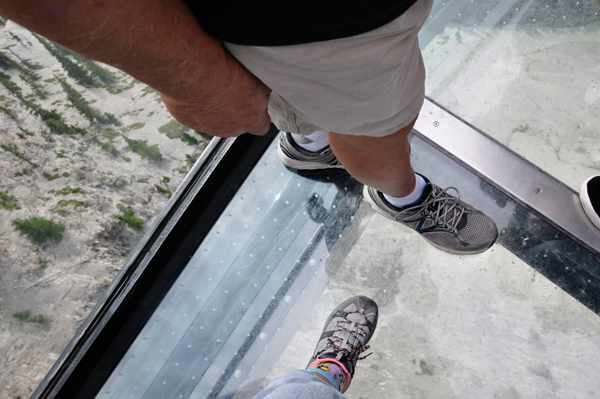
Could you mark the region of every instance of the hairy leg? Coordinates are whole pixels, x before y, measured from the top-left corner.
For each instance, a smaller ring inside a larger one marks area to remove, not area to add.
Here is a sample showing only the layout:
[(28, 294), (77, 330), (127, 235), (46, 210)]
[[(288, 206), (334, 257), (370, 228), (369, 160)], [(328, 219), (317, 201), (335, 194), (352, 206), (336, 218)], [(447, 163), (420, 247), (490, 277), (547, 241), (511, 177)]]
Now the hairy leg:
[(415, 175), (410, 163), (410, 152), (408, 140), (408, 135), (416, 122), (416, 118), (410, 124), (393, 134), (382, 137), (375, 137), (344, 135), (329, 131), (329, 140), (331, 148), (338, 159), (352, 176), (362, 183), (393, 197), (404, 197), (410, 194), (415, 188)]

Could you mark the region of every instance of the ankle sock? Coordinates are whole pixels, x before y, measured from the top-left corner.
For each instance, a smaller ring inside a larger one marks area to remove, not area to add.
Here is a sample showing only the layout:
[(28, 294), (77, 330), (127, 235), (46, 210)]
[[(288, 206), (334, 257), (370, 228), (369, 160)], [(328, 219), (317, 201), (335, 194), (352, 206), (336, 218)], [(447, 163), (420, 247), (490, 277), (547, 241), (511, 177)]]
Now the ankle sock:
[(298, 134), (292, 133), (292, 137), (295, 142), (302, 148), (308, 151), (313, 152), (317, 152), (323, 149), (329, 145), (329, 139), (327, 131), (316, 131), (307, 136)]
[(334, 388), (341, 392), (343, 388), (350, 384), (346, 384), (346, 374), (342, 368), (337, 363), (331, 362), (324, 362), (319, 364), (314, 368), (310, 368), (306, 370), (306, 371), (319, 373), (327, 378)]
[(415, 174), (416, 180), (416, 184), (415, 188), (412, 193), (405, 197), (398, 198), (383, 194), (384, 198), (392, 205), (399, 208), (414, 204), (421, 198), (424, 189), (427, 183), (419, 174)]

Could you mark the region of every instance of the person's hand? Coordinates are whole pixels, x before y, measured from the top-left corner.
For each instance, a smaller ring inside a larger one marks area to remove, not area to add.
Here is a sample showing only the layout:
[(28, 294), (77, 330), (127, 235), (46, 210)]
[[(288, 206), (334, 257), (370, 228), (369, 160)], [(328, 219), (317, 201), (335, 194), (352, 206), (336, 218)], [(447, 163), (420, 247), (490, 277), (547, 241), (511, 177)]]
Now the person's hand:
[(267, 133), (270, 126), (268, 111), (269, 89), (228, 53), (219, 40), (207, 34), (182, 0), (154, 0), (150, 2), (142, 0), (99, 1), (79, 0), (35, 0), (35, 7), (29, 1), (9, 0), (0, 0), (0, 14), (9, 19), (92, 60), (100, 61), (118, 68), (161, 93), (164, 104), (178, 121), (192, 128), (212, 135), (224, 137), (236, 136), (246, 132), (259, 135)]
[(209, 86), (215, 86), (211, 93), (207, 94), (207, 84), (204, 80), (197, 93), (203, 93), (196, 98), (177, 98), (161, 93), (161, 97), (169, 112), (181, 123), (191, 128), (214, 136), (225, 137), (233, 137), (247, 132), (256, 135), (263, 135), (268, 132), (270, 125), (270, 118), (267, 111), (269, 98), (271, 90), (228, 54), (227, 68), (216, 70)]

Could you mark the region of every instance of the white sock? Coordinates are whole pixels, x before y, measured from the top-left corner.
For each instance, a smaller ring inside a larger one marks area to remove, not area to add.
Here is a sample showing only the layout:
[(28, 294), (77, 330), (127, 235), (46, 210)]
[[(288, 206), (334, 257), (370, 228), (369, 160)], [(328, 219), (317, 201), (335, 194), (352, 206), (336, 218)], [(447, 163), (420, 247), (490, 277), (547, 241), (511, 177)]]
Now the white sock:
[(328, 131), (316, 131), (307, 136), (298, 134), (292, 133), (292, 137), (296, 143), (302, 148), (309, 151), (313, 152), (317, 152), (329, 145)]
[(384, 198), (392, 205), (399, 208), (409, 205), (413, 204), (420, 199), (426, 184), (425, 180), (419, 175), (415, 173), (416, 180), (416, 184), (415, 188), (412, 193), (405, 197), (398, 198), (390, 196), (384, 193)]

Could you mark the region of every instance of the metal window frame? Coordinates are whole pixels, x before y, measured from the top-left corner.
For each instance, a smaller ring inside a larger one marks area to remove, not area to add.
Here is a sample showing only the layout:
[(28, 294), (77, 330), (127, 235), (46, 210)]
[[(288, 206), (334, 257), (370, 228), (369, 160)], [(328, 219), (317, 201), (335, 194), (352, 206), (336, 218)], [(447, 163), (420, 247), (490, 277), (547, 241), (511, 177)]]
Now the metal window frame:
[(579, 199), (579, 194), (532, 163), (432, 100), (427, 97), (421, 111), (413, 131), (437, 149), (497, 188), (536, 214), (596, 255), (600, 257), (600, 232), (587, 217)]

